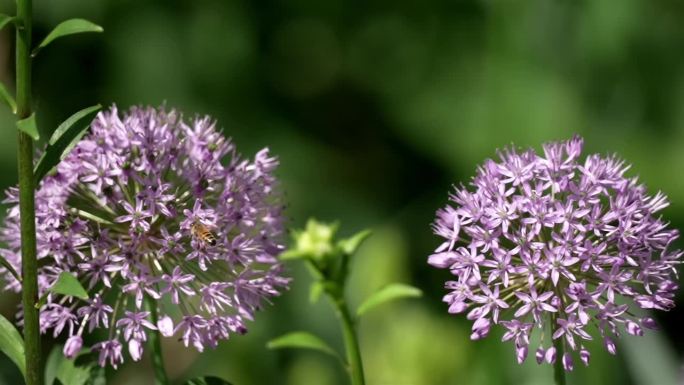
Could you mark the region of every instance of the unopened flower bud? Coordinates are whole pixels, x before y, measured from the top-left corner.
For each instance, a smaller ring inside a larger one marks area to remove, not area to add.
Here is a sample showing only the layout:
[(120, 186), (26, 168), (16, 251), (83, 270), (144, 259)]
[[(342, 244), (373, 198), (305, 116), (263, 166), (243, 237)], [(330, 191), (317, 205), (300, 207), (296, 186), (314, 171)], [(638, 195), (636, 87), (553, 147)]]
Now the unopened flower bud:
[(157, 327), (161, 335), (165, 337), (169, 337), (173, 335), (174, 331), (174, 328), (173, 321), (170, 317), (165, 315), (160, 318), (157, 323)]
[(74, 335), (69, 337), (66, 342), (63, 349), (64, 356), (69, 359), (75, 358), (81, 350), (83, 342), (81, 335)]

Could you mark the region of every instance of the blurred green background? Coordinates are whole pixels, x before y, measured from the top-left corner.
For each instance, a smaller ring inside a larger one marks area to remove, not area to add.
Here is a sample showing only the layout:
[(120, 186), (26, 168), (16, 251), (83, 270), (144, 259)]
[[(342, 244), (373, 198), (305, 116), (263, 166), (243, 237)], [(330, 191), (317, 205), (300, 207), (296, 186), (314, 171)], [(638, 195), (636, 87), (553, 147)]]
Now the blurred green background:
[[(342, 221), (342, 236), (370, 226), (375, 232), (356, 258), (349, 294), (354, 304), (390, 280), (411, 283), (425, 290), (425, 299), (392, 303), (370, 314), (359, 324), (368, 385), (548, 384), (552, 368), (535, 364), (531, 356), (522, 367), (515, 363), (512, 343), (501, 343), (498, 330), (482, 341), (469, 341), (470, 323), (461, 316), (449, 316), (441, 299), (448, 273), (429, 268), (425, 260), (438, 241), (429, 228), (436, 209), (445, 204), (451, 184), (468, 181), (480, 161), (495, 154), (495, 149), (510, 143), (538, 147), (544, 141), (583, 134), (588, 152), (618, 153), (633, 164), (632, 171), (653, 189), (666, 191), (673, 203), (664, 214), (679, 229), (684, 223), (684, 61), (684, 3), (676, 0), (604, 0), (456, 1), (452, 0), (392, 1), (292, 0), (288, 1), (170, 0), (35, 0), (36, 38), (41, 39), (56, 23), (71, 17), (86, 17), (105, 27), (105, 34), (82, 35), (60, 40), (41, 52), (34, 67), (35, 101), (44, 137), (74, 111), (97, 102), (126, 108), (132, 104), (169, 105), (187, 113), (212, 114), (245, 155), (268, 145), (283, 161), (279, 172), (288, 201), (291, 226), (302, 227), (308, 217)], [(168, 369), (176, 382), (198, 375), (217, 374), (237, 384), (345, 385), (347, 378), (334, 360), (312, 351), (267, 351), (265, 342), (289, 330), (312, 330), (343, 349), (337, 324), (328, 303), (307, 304), (308, 277), (299, 265), (290, 265), (295, 280), (290, 291), (261, 313), (249, 332), (199, 356), (170, 340), (164, 346)], [(570, 384), (677, 384), (682, 361), (684, 312), (681, 307), (672, 312), (655, 314), (665, 330), (640, 338), (628, 336), (620, 341), (618, 357), (611, 356), (600, 346), (594, 346), (590, 367), (578, 366), (569, 376)], [(15, 136), (12, 114), (0, 107), (0, 180), (3, 189), (16, 183)], [(143, 360), (110, 373), (113, 384), (151, 384), (151, 364)], [(9, 28), (0, 32), (0, 81), (13, 85), (13, 36)], [(0, 356), (0, 383), (17, 384), (18, 376), (8, 359)], [(3, 294), (0, 305), (6, 317), (15, 314), (18, 296)], [(13, 1), (1, 0), (0, 12), (13, 13)]]

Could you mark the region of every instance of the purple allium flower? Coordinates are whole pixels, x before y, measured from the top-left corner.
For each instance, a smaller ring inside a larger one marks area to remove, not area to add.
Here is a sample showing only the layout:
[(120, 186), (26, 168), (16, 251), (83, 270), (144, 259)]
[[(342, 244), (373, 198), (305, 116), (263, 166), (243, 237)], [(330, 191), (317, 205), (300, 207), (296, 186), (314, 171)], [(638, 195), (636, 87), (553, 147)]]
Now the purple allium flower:
[[(444, 296), (451, 313), (467, 312), (467, 318), (473, 321), (471, 339), (484, 338), (493, 326), (500, 324), (505, 331), (503, 341), (514, 340), (517, 362), (526, 359), (531, 334), (538, 329), (541, 342), (534, 352), (537, 363), (561, 360), (565, 370), (573, 370), (573, 352), (577, 352), (582, 363), (588, 365), (590, 355), (583, 342), (594, 338), (589, 330), (597, 330), (610, 354), (616, 354), (615, 340), (623, 331), (633, 335), (643, 335), (643, 328), (655, 329), (653, 318), (640, 318), (638, 308), (668, 310), (674, 307), (677, 273), (675, 269), (682, 254), (680, 250), (670, 250), (670, 245), (680, 234), (657, 214), (670, 203), (661, 192), (651, 196), (637, 178), (624, 176), (630, 166), (613, 156), (590, 155), (583, 162), (579, 159), (584, 141), (577, 136), (569, 141), (545, 144), (543, 154), (539, 155), (532, 150), (519, 152), (512, 148), (499, 152), (500, 161), (488, 160), (480, 166), (469, 188), (461, 186), (450, 195), (451, 204), (437, 211), (434, 232), (445, 240), (427, 260), (431, 266), (449, 270), (457, 278), (445, 284), (449, 293)], [(562, 343), (565, 353), (559, 358), (552, 340)]]
[[(251, 320), (263, 301), (275, 296), (289, 284), (276, 257), (284, 249), (282, 205), (273, 171), (279, 162), (264, 149), (251, 160), (241, 157), (232, 142), (223, 136), (209, 117), (185, 119), (175, 110), (134, 108), (122, 116), (113, 108), (98, 115), (91, 125), (91, 130), (58, 166), (55, 172), (43, 179), (36, 193), (37, 238), (39, 258), (44, 261), (39, 272), (39, 288), (42, 296), (63, 271), (75, 275), (89, 292), (87, 301), (50, 293), (41, 311), (41, 332), (67, 333), (66, 355), (73, 356), (81, 349), (83, 332), (104, 329), (103, 340), (92, 347), (100, 354), (100, 363), (115, 366), (123, 361), (122, 347), (126, 345), (133, 361), (141, 358), (148, 331), (157, 330), (164, 336), (178, 338), (201, 351), (206, 346), (213, 347), (232, 333), (245, 334), (245, 320)], [(17, 188), (9, 188), (5, 202), (11, 205), (0, 231), (0, 239), (8, 246), (0, 252), (20, 272), (20, 245)], [(159, 318), (155, 325), (143, 303), (146, 296), (157, 300)], [(19, 282), (3, 269), (8, 288), (18, 292), (21, 288)], [(211, 243), (205, 241), (207, 231), (213, 239)], [(194, 231), (200, 224), (205, 234)]]

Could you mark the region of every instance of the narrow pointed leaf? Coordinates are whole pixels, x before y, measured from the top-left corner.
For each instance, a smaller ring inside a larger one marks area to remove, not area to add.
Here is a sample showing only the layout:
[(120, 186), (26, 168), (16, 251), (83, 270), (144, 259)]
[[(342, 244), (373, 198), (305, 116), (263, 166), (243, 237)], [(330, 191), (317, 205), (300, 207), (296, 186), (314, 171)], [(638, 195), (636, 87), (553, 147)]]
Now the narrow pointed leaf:
[(318, 337), (308, 332), (299, 331), (297, 332), (291, 332), (272, 340), (267, 343), (267, 348), (271, 349), (292, 348), (296, 348), (317, 350), (334, 356), (339, 358), (339, 355), (328, 344)]
[(11, 264), (4, 257), (0, 255), (0, 265), (3, 267), (12, 274), (17, 281), (21, 282), (21, 278), (17, 272)]
[(56, 39), (64, 36), (81, 33), (94, 32), (103, 32), (103, 28), (100, 26), (84, 19), (75, 18), (67, 20), (57, 25), (34, 50), (32, 54), (34, 57), (38, 51), (46, 46)]
[(72, 115), (59, 125), (50, 138), (48, 144), (53, 146), (64, 134), (68, 132), (71, 127), (82, 119), (100, 110), (103, 107), (99, 104), (82, 109)]
[(34, 168), (34, 176), (37, 184), (62, 160), (63, 160), (86, 133), (92, 119), (101, 107), (100, 104), (83, 109), (77, 112), (64, 121), (56, 130), (51, 137), (47, 147)]
[(371, 230), (367, 229), (359, 232), (348, 238), (342, 240), (338, 242), (338, 246), (342, 249), (342, 251), (348, 255), (354, 254), (358, 248), (371, 234)]
[(28, 117), (18, 121), (16, 123), (17, 128), (21, 131), (27, 134), (32, 137), (32, 139), (37, 141), (39, 139), (39, 135), (36, 123), (35, 117), (35, 113), (33, 113)]
[(324, 290), (324, 283), (320, 281), (316, 281), (311, 284), (309, 294), (309, 299), (310, 303), (314, 304), (315, 303), (320, 299), (320, 297)]
[(292, 260), (302, 259), (306, 257), (306, 254), (298, 250), (294, 249), (288, 249), (280, 254), (278, 257), (281, 261), (285, 261)]
[(49, 290), (52, 293), (76, 297), (82, 299), (88, 299), (88, 294), (76, 277), (72, 274), (68, 272), (62, 272), (56, 281)]
[(0, 350), (13, 361), (25, 378), (26, 372), (24, 353), (24, 346), (22, 338), (18, 331), (11, 322), (10, 323), (7, 319), (0, 315)]
[(13, 113), (16, 113), (17, 109), (16, 101), (13, 97), (9, 92), (3, 83), (0, 82), (0, 96), (5, 103), (9, 106)]
[[(82, 138), (86, 133), (87, 128), (89, 128), (89, 124), (83, 126), (81, 131), (77, 133), (73, 139), (69, 141), (59, 155), (59, 161), (63, 160), (71, 151)], [(56, 144), (54, 148), (61, 148), (61, 145)], [(60, 143), (63, 141), (59, 141)]]
[(39, 299), (34, 305), (36, 309), (40, 309), (41, 308), (46, 304), (48, 296), (50, 292), (48, 291), (46, 291)]
[(0, 30), (5, 27), (8, 23), (13, 22), (16, 20), (16, 17), (11, 16), (4, 14), (0, 14)]
[(212, 376), (208, 376), (204, 377), (201, 377), (189, 380), (184, 385), (232, 385), (231, 383), (225, 380), (218, 377)]
[(409, 285), (397, 283), (393, 283), (384, 287), (368, 297), (357, 309), (357, 316), (361, 316), (370, 310), (380, 305), (393, 300), (404, 298), (414, 298), (422, 296), (422, 291), (419, 289)]

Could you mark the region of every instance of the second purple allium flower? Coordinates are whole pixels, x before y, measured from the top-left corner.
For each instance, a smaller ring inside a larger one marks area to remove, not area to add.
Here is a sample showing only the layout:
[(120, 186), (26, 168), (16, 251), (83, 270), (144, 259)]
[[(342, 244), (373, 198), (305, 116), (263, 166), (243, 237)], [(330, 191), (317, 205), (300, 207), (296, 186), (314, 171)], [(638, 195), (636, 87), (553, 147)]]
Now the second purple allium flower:
[[(279, 163), (265, 149), (257, 153), (253, 160), (244, 159), (237, 152), (235, 146), (216, 129), (215, 122), (207, 117), (187, 120), (174, 110), (134, 108), (122, 116), (114, 108), (94, 119), (89, 133), (59, 165), (55, 173), (44, 178), (36, 194), (37, 237), (39, 258), (44, 261), (38, 281), (42, 295), (64, 271), (76, 276), (91, 295), (85, 300), (49, 293), (40, 314), (41, 330), (56, 335), (67, 333), (65, 356), (74, 357), (81, 350), (83, 332), (104, 329), (104, 340), (93, 345), (101, 365), (108, 363), (115, 367), (123, 361), (122, 349), (126, 349), (133, 360), (140, 359), (149, 330), (158, 330), (164, 336), (174, 336), (201, 351), (234, 333), (245, 333), (245, 320), (251, 320), (263, 301), (278, 294), (288, 283), (276, 258), (283, 249), (282, 205), (273, 172)], [(7, 202), (12, 204), (0, 234), (9, 247), (3, 253), (18, 271), (21, 264), (17, 189), (9, 189)], [(153, 299), (159, 313), (159, 320), (153, 323), (150, 310), (145, 305), (145, 297)], [(9, 288), (19, 292), (22, 285), (10, 274), (5, 273)]]
[[(473, 322), (471, 338), (475, 340), (486, 337), (494, 324), (504, 328), (503, 341), (514, 341), (519, 364), (527, 358), (532, 332), (539, 330), (540, 342), (535, 354), (537, 362), (561, 360), (565, 370), (573, 370), (573, 356), (588, 364), (590, 355), (583, 342), (599, 336), (608, 352), (615, 354), (615, 341), (623, 332), (642, 336), (643, 328), (654, 329), (656, 323), (637, 308), (667, 310), (675, 306), (673, 299), (677, 288), (675, 268), (683, 252), (668, 247), (679, 236), (657, 213), (669, 204), (664, 194), (649, 195), (637, 178), (624, 175), (630, 167), (617, 158), (591, 155), (581, 162), (583, 139), (576, 137), (569, 141), (544, 145), (544, 154), (538, 155), (532, 150), (519, 152), (512, 148), (499, 152), (500, 161), (488, 160), (480, 167), (469, 188), (461, 186), (449, 198), (453, 202), (437, 212), (434, 230), (444, 240), (427, 262), (437, 268), (449, 269), (456, 279), (445, 283), (449, 292), (444, 298), (450, 313), (467, 312), (467, 318)], [(556, 357), (557, 350), (552, 340), (566, 352), (562, 357)], [(598, 330), (598, 336), (589, 335), (589, 330)]]

